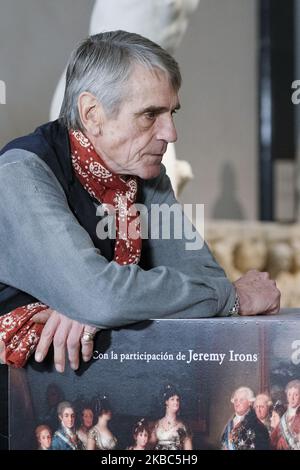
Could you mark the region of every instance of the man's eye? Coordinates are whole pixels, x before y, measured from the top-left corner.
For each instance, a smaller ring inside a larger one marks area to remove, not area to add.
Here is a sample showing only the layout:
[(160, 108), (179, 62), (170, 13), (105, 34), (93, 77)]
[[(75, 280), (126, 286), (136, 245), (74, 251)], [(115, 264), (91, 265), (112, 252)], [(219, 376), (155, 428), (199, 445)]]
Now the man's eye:
[(143, 115), (147, 118), (146, 119), (150, 120), (154, 120), (156, 118), (156, 114), (153, 112), (148, 112)]

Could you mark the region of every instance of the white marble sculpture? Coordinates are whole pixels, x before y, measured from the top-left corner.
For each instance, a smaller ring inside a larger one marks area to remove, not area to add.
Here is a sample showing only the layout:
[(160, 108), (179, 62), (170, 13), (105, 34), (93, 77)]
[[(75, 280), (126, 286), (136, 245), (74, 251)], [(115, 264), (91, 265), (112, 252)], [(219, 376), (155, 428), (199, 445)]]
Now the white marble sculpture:
[[(110, 0), (109, 2), (104, 0), (96, 0), (93, 10), (90, 23), (89, 34), (96, 34), (97, 32), (121, 29), (138, 33), (156, 42), (172, 53), (180, 43), (187, 28), (189, 16), (198, 6), (199, 0)], [(183, 187), (193, 176), (192, 170), (190, 164), (186, 161), (176, 159), (176, 156), (174, 144), (169, 144), (163, 162), (166, 168), (176, 195), (178, 195)], [(65, 85), (65, 70), (60, 79), (53, 98), (50, 111), (50, 119), (53, 120), (58, 117), (63, 97)]]

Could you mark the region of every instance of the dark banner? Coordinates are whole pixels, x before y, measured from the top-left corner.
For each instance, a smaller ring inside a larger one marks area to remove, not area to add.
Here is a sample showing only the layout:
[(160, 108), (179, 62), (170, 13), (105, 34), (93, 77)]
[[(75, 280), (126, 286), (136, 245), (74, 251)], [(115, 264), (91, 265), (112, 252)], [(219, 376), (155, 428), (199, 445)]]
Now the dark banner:
[(33, 449), (44, 448), (66, 450), (152, 450), (161, 451), (226, 449), (230, 450), (299, 449), (300, 424), (300, 331), (299, 314), (282, 315), (274, 317), (221, 319), (153, 321), (118, 331), (102, 331), (96, 340), (93, 360), (76, 372), (68, 369), (61, 375), (53, 369), (51, 356), (46, 364), (38, 365), (32, 361), (26, 369), (10, 369), (9, 401), (10, 449)]

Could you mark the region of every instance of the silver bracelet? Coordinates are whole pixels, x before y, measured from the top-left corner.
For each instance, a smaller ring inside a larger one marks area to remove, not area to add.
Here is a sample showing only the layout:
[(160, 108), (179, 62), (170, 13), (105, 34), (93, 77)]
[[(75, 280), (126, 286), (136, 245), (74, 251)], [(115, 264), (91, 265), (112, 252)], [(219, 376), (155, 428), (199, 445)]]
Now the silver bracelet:
[(233, 306), (229, 311), (228, 315), (231, 316), (239, 316), (240, 304), (239, 297), (237, 293), (236, 292), (235, 302)]

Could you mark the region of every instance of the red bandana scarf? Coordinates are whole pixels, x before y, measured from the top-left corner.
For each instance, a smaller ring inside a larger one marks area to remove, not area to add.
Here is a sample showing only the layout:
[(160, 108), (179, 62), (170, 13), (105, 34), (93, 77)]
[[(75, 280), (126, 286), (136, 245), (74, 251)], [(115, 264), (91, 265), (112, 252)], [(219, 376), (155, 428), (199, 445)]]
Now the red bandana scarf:
[(108, 170), (101, 158), (96, 152), (90, 141), (79, 131), (70, 131), (69, 135), (71, 147), (72, 164), (78, 179), (91, 196), (98, 200), (109, 213), (114, 212), (116, 227), (116, 238), (114, 260), (118, 263), (123, 265), (132, 264), (138, 264), (140, 259), (141, 251), (140, 220), (134, 205), (136, 199), (138, 187), (136, 177), (130, 177), (126, 180)]
[[(116, 238), (114, 260), (120, 265), (139, 264), (141, 253), (140, 220), (134, 205), (138, 189), (136, 177), (123, 178), (113, 173), (106, 167), (101, 158), (96, 152), (90, 141), (79, 131), (69, 131), (72, 163), (75, 173), (80, 182), (90, 195), (102, 204), (109, 214), (114, 213), (116, 230)], [(38, 343), (44, 325), (35, 323), (32, 319), (33, 315), (47, 309), (46, 305), (39, 302), (18, 308), (0, 318), (0, 361), (15, 367), (23, 367), (30, 356), (34, 351)]]

